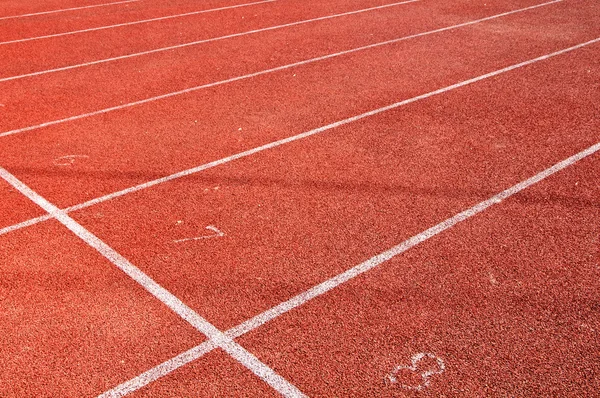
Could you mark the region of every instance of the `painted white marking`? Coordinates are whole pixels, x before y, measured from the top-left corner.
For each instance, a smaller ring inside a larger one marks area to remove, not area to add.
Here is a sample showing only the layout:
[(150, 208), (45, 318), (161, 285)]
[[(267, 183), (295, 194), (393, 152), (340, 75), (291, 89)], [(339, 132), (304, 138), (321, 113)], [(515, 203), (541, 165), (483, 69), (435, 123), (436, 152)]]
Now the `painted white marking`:
[(12, 232), (31, 226), (35, 225), (39, 223), (53, 219), (53, 216), (47, 214), (42, 216), (41, 216), (30, 219), (10, 226), (6, 227), (0, 229), (0, 236)]
[(34, 16), (50, 14), (77, 10), (108, 6), (136, 2), (140, 0), (125, 0), (121, 1), (108, 3), (97, 4), (70, 8), (54, 10), (25, 14), (10, 16), (6, 16), (0, 17), (0, 20), (14, 19)]
[[(143, 190), (151, 187), (187, 176), (267, 150), (299, 140), (372, 116), (418, 101), (456, 89), (492, 77), (559, 55), (599, 42), (599, 38), (593, 40), (539, 57), (470, 79), (402, 101), (355, 116), (293, 136), (279, 140), (208, 163), (128, 188), (69, 207), (63, 210), (67, 213), (79, 210), (128, 194)], [(49, 218), (38, 217), (0, 230), (0, 235), (43, 221)]]
[[(411, 359), (411, 365), (399, 365), (386, 377), (392, 385), (398, 383), (397, 374), (403, 370), (408, 370), (412, 372), (418, 372), (421, 378), (421, 383), (416, 385), (408, 384), (400, 384), (401, 387), (406, 389), (419, 391), (427, 388), (430, 384), (430, 378), (434, 375), (443, 373), (445, 370), (445, 364), (443, 360), (435, 355), (430, 353), (417, 353)], [(436, 368), (425, 370), (421, 369), (420, 363), (425, 358), (434, 359), (436, 363)]]
[(261, 1), (247, 3), (202, 10), (159, 17), (110, 25), (59, 33), (33, 37), (0, 42), (0, 45), (12, 44), (44, 39), (53, 38), (97, 31), (116, 28), (165, 20), (179, 18), (213, 12), (244, 7), (249, 6), (273, 2), (278, 0), (263, 0)]
[(221, 231), (214, 226), (208, 225), (206, 229), (214, 232), (213, 234), (200, 236), (192, 238), (188, 238), (176, 240), (172, 241), (175, 243), (179, 243), (191, 241), (195, 241), (214, 238), (220, 237), (224, 237), (226, 235)]
[(78, 159), (82, 159), (89, 158), (89, 156), (85, 155), (67, 155), (54, 159), (52, 163), (56, 166), (72, 166), (75, 162)]
[(197, 359), (218, 347), (213, 342), (209, 340), (169, 360), (164, 362), (153, 368), (122, 384), (98, 396), (98, 398), (119, 398), (138, 390), (156, 380)]
[(183, 319), (209, 338), (211, 342), (222, 349), (264, 381), (270, 385), (277, 391), (287, 397), (304, 397), (300, 390), (279, 375), (253, 355), (202, 317), (171, 293), (160, 285), (108, 245), (61, 210), (34, 191), (6, 170), (0, 166), (0, 177), (52, 216), (82, 240), (121, 270), (156, 298), (166, 305)]
[[(165, 94), (104, 109), (39, 124), (27, 127), (11, 130), (6, 132), (0, 133), (0, 137), (21, 133), (81, 119), (148, 103), (200, 90), (251, 78), (304, 65), (321, 61), (381, 46), (392, 44), (411, 39), (462, 27), (474, 24), (508, 15), (555, 3), (561, 2), (563, 0), (555, 0), (550, 2), (521, 9), (504, 13), (470, 22), (403, 37), (326, 55), (277, 67), (253, 73), (227, 79)], [(600, 39), (599, 38), (586, 43), (580, 44), (577, 48), (594, 43)], [(576, 48), (561, 50), (564, 52), (571, 51)], [(545, 57), (557, 55), (553, 53)], [(526, 62), (537, 62), (534, 60)]]
[[(233, 38), (274, 30), (335, 18), (345, 16), (362, 13), (419, 1), (420, 0), (407, 0), (401, 2), (354, 11), (337, 14), (285, 24), (238, 33), (232, 34), (206, 39), (145, 51), (119, 56), (78, 64), (35, 72), (3, 78), (0, 78), (0, 82), (10, 81), (50, 73), (63, 71), (120, 60), (173, 50)], [(9, 42), (0, 43), (1, 45)]]
[[(509, 188), (490, 198), (471, 207), (408, 239), (396, 246), (371, 258), (360, 264), (268, 310), (226, 331), (225, 334), (232, 339), (236, 339), (276, 318), (341, 285), (397, 256), (439, 234), (495, 205), (579, 161), (600, 151), (600, 142), (544, 170), (532, 177)], [(128, 381), (119, 385), (102, 395), (100, 397), (120, 397), (144, 386), (168, 374), (183, 365), (201, 357), (214, 348), (203, 343), (195, 348), (167, 361)], [(180, 356), (184, 356), (185, 360), (181, 360)]]

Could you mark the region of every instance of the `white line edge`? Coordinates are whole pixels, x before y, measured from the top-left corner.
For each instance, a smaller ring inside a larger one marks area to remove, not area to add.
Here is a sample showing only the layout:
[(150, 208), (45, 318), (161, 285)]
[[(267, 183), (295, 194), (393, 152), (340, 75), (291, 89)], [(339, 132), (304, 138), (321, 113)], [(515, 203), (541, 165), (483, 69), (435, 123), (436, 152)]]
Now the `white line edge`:
[(0, 20), (4, 20), (13, 19), (43, 15), (51, 14), (84, 9), (100, 7), (115, 5), (127, 3), (136, 2), (140, 0), (123, 0), (125, 1), (120, 1), (108, 3), (97, 4), (70, 8), (54, 10), (25, 14), (8, 16), (4, 16), (0, 17)]

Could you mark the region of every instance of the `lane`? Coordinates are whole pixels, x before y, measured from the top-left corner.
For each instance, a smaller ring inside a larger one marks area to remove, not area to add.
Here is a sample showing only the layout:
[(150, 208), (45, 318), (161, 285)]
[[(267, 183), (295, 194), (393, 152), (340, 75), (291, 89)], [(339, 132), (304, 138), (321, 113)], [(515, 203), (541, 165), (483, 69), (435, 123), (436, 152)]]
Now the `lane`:
[(0, 237), (0, 271), (2, 275), (0, 287), (0, 359), (3, 365), (0, 370), (0, 395), (6, 397), (95, 396), (113, 385), (202, 342), (205, 338), (160, 303), (150, 297), (138, 286), (70, 234), (55, 221), (44, 225)]
[[(227, 329), (327, 279), (526, 178), (599, 141), (597, 108), (598, 49), (588, 49), (505, 75), (338, 128), (320, 136), (290, 144), (76, 212), (72, 216), (119, 251), (220, 329)], [(572, 116), (566, 119), (559, 110), (568, 108)]]
[[(94, 12), (87, 18), (80, 15), (75, 19), (63, 19), (56, 21), (47, 21), (33, 25), (37, 29), (31, 30), (32, 24), (25, 24), (21, 27), (9, 26), (3, 26), (9, 34), (3, 34), (0, 45), (30, 42), (36, 40), (43, 40), (111, 29), (177, 19), (201, 14), (221, 11), (254, 5), (276, 0), (266, 0), (244, 3), (217, 3), (215, 7), (193, 7), (182, 5), (175, 9), (173, 2), (169, 4), (171, 12), (165, 7), (157, 10), (152, 7), (148, 10), (143, 8), (139, 10), (131, 7), (124, 12), (102, 14)], [(153, 3), (141, 3), (145, 5)], [(4, 33), (2, 28), (0, 33)], [(66, 24), (63, 22), (71, 22)]]
[[(132, 3), (140, 0), (121, 0), (117, 1), (101, 2), (94, 4), (89, 4), (75, 5), (65, 8), (65, 3), (61, 4), (61, 8), (58, 8), (27, 12), (22, 8), (17, 12), (13, 14), (8, 14), (4, 15), (4, 13), (0, 14), (0, 21), (24, 18), (36, 17), (37, 16), (53, 14), (58, 14), (68, 12), (79, 11), (85, 9), (114, 6)], [(4, 11), (8, 8), (4, 3), (3, 6), (0, 10)]]
[[(4, 165), (62, 207), (190, 167), (323, 125), (362, 112), (454, 83), (507, 65), (512, 61), (540, 55), (542, 50), (587, 34), (575, 26), (568, 34), (550, 35), (542, 20), (531, 22), (533, 14), (539, 19), (546, 16), (546, 9), (530, 10), (529, 17), (513, 15), (502, 21), (490, 22), (495, 29), (511, 27), (508, 33), (493, 33), (471, 29), (457, 30), (359, 53), (271, 75), (209, 89), (202, 93), (184, 96), (125, 110), (115, 113), (59, 126), (53, 126), (42, 131), (6, 137), (0, 143), (3, 150)], [(54, 158), (70, 154), (86, 154), (90, 158), (68, 172), (47, 168)], [(513, 31), (514, 26), (545, 31), (540, 41), (522, 37)], [(552, 22), (567, 16), (567, 8), (550, 16)], [(472, 43), (463, 47), (453, 48), (451, 42)], [(57, 191), (54, 187), (58, 177), (64, 189)]]
[[(29, 78), (47, 74), (61, 72), (113, 62), (131, 58), (145, 56), (162, 52), (175, 50), (196, 45), (250, 35), (272, 30), (283, 29), (292, 26), (300, 25), (328, 19), (337, 18), (343, 16), (357, 14), (414, 2), (418, 0), (408, 0), (403, 2), (387, 4), (368, 8), (341, 13), (328, 15), (312, 19), (298, 21), (287, 24), (274, 25), (269, 27), (236, 33), (229, 35), (215, 37), (202, 40), (184, 43), (172, 46), (156, 48), (151, 50), (127, 54), (115, 57), (101, 59), (79, 64), (74, 64), (52, 69), (47, 69), (29, 73), (2, 78), (0, 82), (12, 81), (16, 80)], [(264, 2), (259, 3), (264, 5)]]
[[(600, 156), (594, 155), (530, 188), (477, 216), (385, 263), (366, 274), (241, 338), (240, 342), (299, 385), (311, 396), (456, 396), (593, 396), (600, 385), (594, 375), (599, 372), (597, 331), (600, 326), (597, 303), (599, 287), (600, 185), (598, 175)], [(423, 353), (434, 354), (434, 358), (419, 355)]]
[[(316, 1), (302, 2), (298, 0), (277, 1), (271, 3), (225, 10), (208, 14), (199, 14), (179, 19), (164, 20), (147, 24), (125, 26), (117, 28), (34, 41), (1, 45), (1, 49), (11, 56), (11, 62), (2, 61), (2, 77), (18, 75), (28, 72), (48, 69), (164, 47), (278, 24), (317, 17), (330, 13), (366, 8), (394, 2), (389, 0), (379, 4), (373, 4), (373, 0), (340, 0), (325, 4)], [(250, 1), (222, 1), (212, 1), (212, 5), (202, 4), (203, 9), (215, 8), (227, 5), (248, 3)], [(168, 14), (175, 14), (184, 11), (194, 11), (200, 8), (197, 2), (187, 2), (191, 5), (173, 8)], [(111, 18), (107, 16), (95, 25), (88, 23), (84, 27), (105, 25)], [(114, 22), (120, 22), (138, 19), (131, 15), (124, 15)], [(166, 11), (162, 10), (160, 15), (166, 15)], [(298, 2), (292, 5), (288, 1)], [(155, 11), (150, 16), (157, 16)]]

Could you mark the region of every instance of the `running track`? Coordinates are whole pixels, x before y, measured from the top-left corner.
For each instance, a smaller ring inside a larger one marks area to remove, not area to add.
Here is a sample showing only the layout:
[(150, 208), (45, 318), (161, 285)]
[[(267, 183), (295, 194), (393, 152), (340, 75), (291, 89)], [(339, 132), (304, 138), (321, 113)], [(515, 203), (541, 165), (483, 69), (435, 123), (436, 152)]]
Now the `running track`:
[(600, 20), (600, 4), (596, 0), (508, 1), (272, 0), (151, 1), (11, 0), (0, 3), (0, 282), (0, 396), (340, 396), (595, 396), (600, 388)]

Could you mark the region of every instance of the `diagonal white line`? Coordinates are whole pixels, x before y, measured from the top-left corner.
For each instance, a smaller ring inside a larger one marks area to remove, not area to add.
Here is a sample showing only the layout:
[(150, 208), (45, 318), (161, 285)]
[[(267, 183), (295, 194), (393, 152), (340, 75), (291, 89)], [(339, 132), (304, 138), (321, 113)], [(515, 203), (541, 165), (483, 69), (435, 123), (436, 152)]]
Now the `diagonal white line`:
[[(211, 162), (128, 188), (90, 200), (80, 204), (69, 207), (63, 210), (66, 213), (79, 210), (132, 193), (187, 176), (243, 158), (270, 149), (309, 137), (377, 114), (462, 87), (492, 77), (544, 60), (599, 42), (600, 38), (596, 39), (516, 64), (470, 79), (408, 99), (327, 125), (286, 138), (279, 140)], [(47, 214), (7, 227), (0, 230), (1, 235), (53, 218)]]
[(34, 225), (41, 222), (53, 219), (52, 215), (46, 214), (45, 215), (33, 218), (13, 225), (6, 227), (0, 229), (0, 236), (26, 227)]
[[(439, 234), (493, 206), (577, 162), (600, 151), (600, 142), (546, 169), (532, 177), (509, 188), (490, 198), (475, 205), (464, 211), (457, 214), (387, 250), (342, 273), (337, 275), (290, 299), (228, 330), (224, 333), (232, 339), (238, 338), (272, 320), (341, 285), (397, 256)], [(99, 396), (101, 398), (120, 397), (139, 389), (146, 385), (203, 356), (215, 348), (210, 342), (205, 342), (121, 384)]]
[(139, 375), (132, 379), (98, 396), (98, 398), (115, 398), (122, 397), (139, 389), (187, 364), (205, 355), (217, 347), (212, 341), (208, 340), (195, 347), (176, 356)]
[[(234, 339), (239, 337), (290, 311), (377, 266), (421, 243), (482, 212), (491, 206), (499, 203), (506, 199), (579, 161), (600, 151), (600, 142), (546, 169), (526, 180), (513, 186), (470, 208), (449, 218), (430, 228), (346, 271), (260, 314), (225, 332), (226, 335)], [(207, 343), (204, 343), (149, 370), (136, 377), (121, 384), (101, 395), (100, 398), (121, 397), (142, 387), (168, 374), (178, 368), (201, 357), (214, 348)], [(523, 66), (549, 58), (597, 42), (600, 38), (502, 69), (506, 71), (515, 69), (519, 65)], [(482, 76), (490, 77), (500, 73), (493, 72)]]
[(70, 8), (54, 10), (25, 14), (10, 16), (6, 16), (0, 17), (0, 20), (14, 19), (34, 16), (58, 13), (77, 10), (115, 5), (127, 3), (136, 2), (140, 0), (125, 0), (123, 1), (118, 1), (116, 2), (99, 4), (84, 6)]
[(262, 0), (262, 1), (226, 6), (210, 9), (196, 11), (165, 16), (141, 20), (109, 25), (66, 32), (45, 35), (0, 42), (0, 45), (12, 44), (44, 39), (53, 38), (77, 34), (97, 31), (135, 25), (184, 17), (219, 11), (239, 8), (273, 2), (278, 0)]
[(228, 336), (202, 317), (121, 255), (96, 236), (65, 213), (30, 188), (6, 170), (0, 166), (0, 177), (52, 216), (82, 240), (111, 262), (146, 290), (198, 330), (209, 338), (211, 342), (225, 351), (284, 396), (289, 397), (304, 397), (300, 390), (283, 378)]
[(552, 4), (560, 3), (563, 0), (555, 0), (545, 3), (507, 12), (476, 20), (434, 30), (376, 43), (339, 52), (305, 60), (257, 72), (189, 88), (136, 101), (91, 112), (17, 129), (12, 130), (0, 133), (0, 137), (31, 131), (50, 126), (64, 123), (86, 118), (136, 106), (200, 90), (251, 78), (304, 65), (321, 61), (361, 51), (391, 44), (410, 39), (459, 28), (517, 13)]

